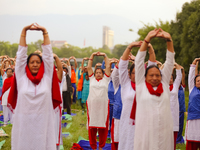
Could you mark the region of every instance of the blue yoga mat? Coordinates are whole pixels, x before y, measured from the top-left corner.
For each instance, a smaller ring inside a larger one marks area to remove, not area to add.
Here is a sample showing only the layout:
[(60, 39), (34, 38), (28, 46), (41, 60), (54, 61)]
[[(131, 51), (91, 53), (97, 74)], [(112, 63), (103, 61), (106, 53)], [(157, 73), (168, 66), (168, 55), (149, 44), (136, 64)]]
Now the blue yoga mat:
[[(78, 144), (85, 150), (92, 150), (92, 148), (90, 146), (89, 141), (85, 140), (80, 140)], [(105, 150), (111, 150), (111, 144), (106, 143), (104, 148), (102, 149)], [(99, 146), (98, 148), (99, 142), (97, 142), (97, 150), (99, 150)]]
[[(71, 116), (76, 116), (76, 113), (71, 113)], [(67, 114), (67, 112), (64, 112), (64, 114)]]

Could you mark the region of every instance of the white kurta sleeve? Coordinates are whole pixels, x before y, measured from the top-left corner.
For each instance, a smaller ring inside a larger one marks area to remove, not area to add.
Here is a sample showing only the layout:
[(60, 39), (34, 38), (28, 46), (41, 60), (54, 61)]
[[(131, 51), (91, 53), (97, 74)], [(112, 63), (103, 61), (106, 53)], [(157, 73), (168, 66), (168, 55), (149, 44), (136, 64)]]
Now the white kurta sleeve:
[(17, 57), (16, 58), (15, 73), (17, 81), (18, 79), (19, 81), (21, 77), (26, 73), (25, 68), (27, 64), (27, 56), (28, 58), (27, 53), (27, 48), (29, 47), (21, 46), (19, 44), (18, 49), (18, 50), (16, 54)]
[(146, 55), (146, 51), (142, 51), (142, 52), (139, 50), (136, 56), (135, 63), (135, 77), (136, 85), (138, 85), (144, 82), (145, 80), (145, 71), (144, 60)]
[(173, 87), (178, 90), (182, 79), (182, 74), (181, 69), (177, 70), (176, 68), (176, 78), (173, 84)]
[(119, 81), (122, 86), (127, 84), (129, 82), (130, 84), (131, 81), (128, 74), (128, 66), (129, 60), (124, 60), (120, 59), (119, 66)]
[(195, 85), (194, 83), (195, 75), (195, 69), (196, 65), (191, 65), (189, 71), (188, 83), (189, 89), (189, 94), (190, 94)]
[(166, 60), (163, 68), (161, 72), (162, 72), (162, 80), (165, 84), (169, 85), (170, 80), (172, 73), (174, 65), (174, 61), (175, 63), (174, 58), (175, 53), (173, 53), (167, 50), (166, 56)]
[(119, 83), (120, 85), (119, 80), (119, 72), (118, 68), (115, 67), (117, 66), (115, 66), (113, 71), (111, 75), (112, 79), (115, 92), (116, 93), (119, 87)]
[(71, 78), (71, 66), (67, 66), (68, 72), (69, 77)]
[(157, 63), (155, 62), (151, 62), (153, 61), (148, 60), (148, 66), (147, 67), (151, 66), (152, 65), (158, 66), (157, 65)]
[(44, 63), (45, 71), (44, 73), (49, 77), (51, 78), (49, 79), (52, 79), (53, 71), (53, 64), (54, 66), (53, 62), (54, 62), (53, 58), (53, 54), (51, 45), (50, 44), (48, 45), (42, 45), (43, 55), (42, 54), (42, 59)]

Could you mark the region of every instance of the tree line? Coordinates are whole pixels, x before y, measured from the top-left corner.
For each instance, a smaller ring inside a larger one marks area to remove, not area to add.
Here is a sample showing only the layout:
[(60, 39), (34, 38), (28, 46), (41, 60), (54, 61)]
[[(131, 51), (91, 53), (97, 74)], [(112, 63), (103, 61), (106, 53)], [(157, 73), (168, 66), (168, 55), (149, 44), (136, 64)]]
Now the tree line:
[[(153, 25), (151, 24), (144, 24), (144, 26), (138, 30), (139, 38), (135, 41), (143, 40), (148, 32), (156, 28), (161, 28), (167, 32), (171, 34), (173, 41), (176, 54), (175, 57), (177, 63), (181, 65), (185, 68), (186, 73), (188, 73), (189, 65), (192, 63), (193, 59), (200, 56), (199, 50), (200, 46), (200, 0), (195, 0), (189, 3), (187, 2), (183, 4), (181, 12), (177, 12), (175, 19), (170, 21), (163, 21), (161, 20)], [(115, 57), (119, 59), (122, 55), (128, 44), (126, 45), (120, 44), (116, 44), (111, 52), (107, 46), (104, 46), (101, 48), (96, 49), (90, 46), (89, 47), (81, 48), (76, 46), (70, 45), (66, 47), (59, 48), (53, 47), (53, 52), (57, 54), (61, 58), (65, 57), (68, 58), (71, 56), (75, 56), (76, 58), (80, 58), (89, 57), (93, 52), (100, 51), (106, 53), (109, 58)], [(166, 55), (166, 41), (158, 38), (152, 40), (151, 43), (153, 45), (156, 55), (157, 59), (163, 63), (164, 63)], [(5, 42), (1, 41), (0, 44), (0, 55), (7, 55), (13, 57), (16, 55), (18, 44), (14, 43), (15, 44), (10, 44), (9, 42)], [(41, 50), (42, 39), (28, 44), (28, 54), (29, 54), (37, 50)], [(100, 57), (94, 60), (94, 63), (100, 62), (104, 59)], [(132, 51), (133, 54), (136, 55), (138, 48), (134, 48)]]

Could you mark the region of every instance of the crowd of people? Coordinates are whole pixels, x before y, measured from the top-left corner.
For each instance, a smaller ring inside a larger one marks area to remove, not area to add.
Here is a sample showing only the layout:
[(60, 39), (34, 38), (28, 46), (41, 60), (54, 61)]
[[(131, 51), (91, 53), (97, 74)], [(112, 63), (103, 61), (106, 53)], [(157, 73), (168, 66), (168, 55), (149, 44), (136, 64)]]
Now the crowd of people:
[[(188, 82), (189, 92), (189, 98), (188, 113), (184, 139), (182, 135), (184, 123), (185, 101), (185, 72), (183, 67), (175, 62), (175, 53), (173, 45), (173, 41), (170, 34), (161, 29), (157, 29), (150, 31), (143, 41), (132, 42), (128, 46), (119, 60), (115, 58), (109, 59), (105, 53), (99, 52), (95, 52), (89, 57), (83, 58), (82, 63), (79, 70), (75, 56), (60, 59), (52, 50), (48, 33), (46, 28), (34, 23), (23, 28), (21, 33), (19, 46), (15, 59), (8, 56), (0, 56), (1, 61), (0, 82), (0, 96), (4, 119), (4, 125), (6, 126), (9, 120), (12, 123), (11, 146), (13, 150), (37, 149), (38, 150), (59, 150), (60, 146), (63, 142), (61, 128), (61, 119), (64, 111), (71, 115), (71, 105), (79, 101), (84, 112), (87, 108), (87, 126), (90, 146), (93, 150), (97, 150), (97, 142), (96, 137), (98, 131), (99, 139), (99, 150), (102, 150), (106, 143), (107, 135), (111, 133), (111, 150), (176, 150), (176, 143), (184, 143), (186, 139), (186, 150), (195, 150), (200, 149), (200, 76), (198, 70), (198, 65), (200, 58), (196, 58), (190, 66)], [(26, 35), (28, 30), (42, 31), (43, 37), (42, 52), (38, 50), (28, 56), (27, 53)], [(166, 40), (167, 47), (166, 60), (163, 64), (156, 60), (156, 56), (153, 47), (150, 42), (155, 37), (162, 38)], [(93, 70), (93, 61), (94, 57), (104, 57), (104, 62), (95, 64), (95, 68)], [(138, 47), (138, 51), (136, 56), (132, 55), (131, 51), (133, 47)], [(145, 58), (148, 51), (149, 59), (145, 63)]]

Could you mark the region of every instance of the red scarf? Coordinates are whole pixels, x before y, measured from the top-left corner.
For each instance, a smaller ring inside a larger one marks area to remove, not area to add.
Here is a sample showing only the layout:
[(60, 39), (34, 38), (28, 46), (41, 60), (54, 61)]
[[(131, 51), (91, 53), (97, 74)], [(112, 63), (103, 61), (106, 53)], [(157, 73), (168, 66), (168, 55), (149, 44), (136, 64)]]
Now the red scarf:
[(159, 84), (156, 90), (154, 90), (151, 84), (145, 81), (146, 83), (146, 85), (150, 94), (153, 95), (160, 96), (163, 92), (163, 90), (162, 83)]
[(2, 100), (2, 97), (5, 92), (11, 87), (12, 79), (13, 81), (13, 76), (10, 77), (5, 79), (3, 85), (2, 92), (2, 96), (1, 94), (0, 100)]
[(170, 91), (174, 90), (173, 89), (173, 85), (172, 83), (169, 87)]
[[(130, 117), (133, 121), (133, 125), (135, 125), (135, 121), (136, 111), (137, 102), (136, 104), (136, 93), (134, 99), (131, 112)], [(136, 90), (135, 83), (131, 81), (131, 85), (134, 91)]]
[[(60, 89), (59, 84), (58, 85), (59, 80), (57, 76), (57, 73), (54, 66), (53, 76), (52, 81), (52, 95), (53, 107), (54, 109), (62, 103), (62, 101), (60, 93)], [(15, 109), (17, 102), (17, 95), (18, 93), (17, 88), (17, 84), (15, 74), (14, 75), (13, 80), (8, 98), (8, 106), (12, 112), (14, 108)], [(33, 76), (32, 75), (27, 65), (26, 68), (26, 74), (30, 81), (31, 80), (34, 84), (38, 85), (40, 82), (43, 76), (44, 72), (44, 66), (43, 61), (41, 65), (41, 66), (36, 76), (35, 77)]]
[(33, 76), (30, 71), (27, 65), (26, 64), (26, 69), (25, 67), (27, 76), (29, 79), (30, 80), (35, 84), (38, 85), (40, 82), (43, 76), (44, 72), (44, 63), (42, 62), (39, 70), (36, 76)]

